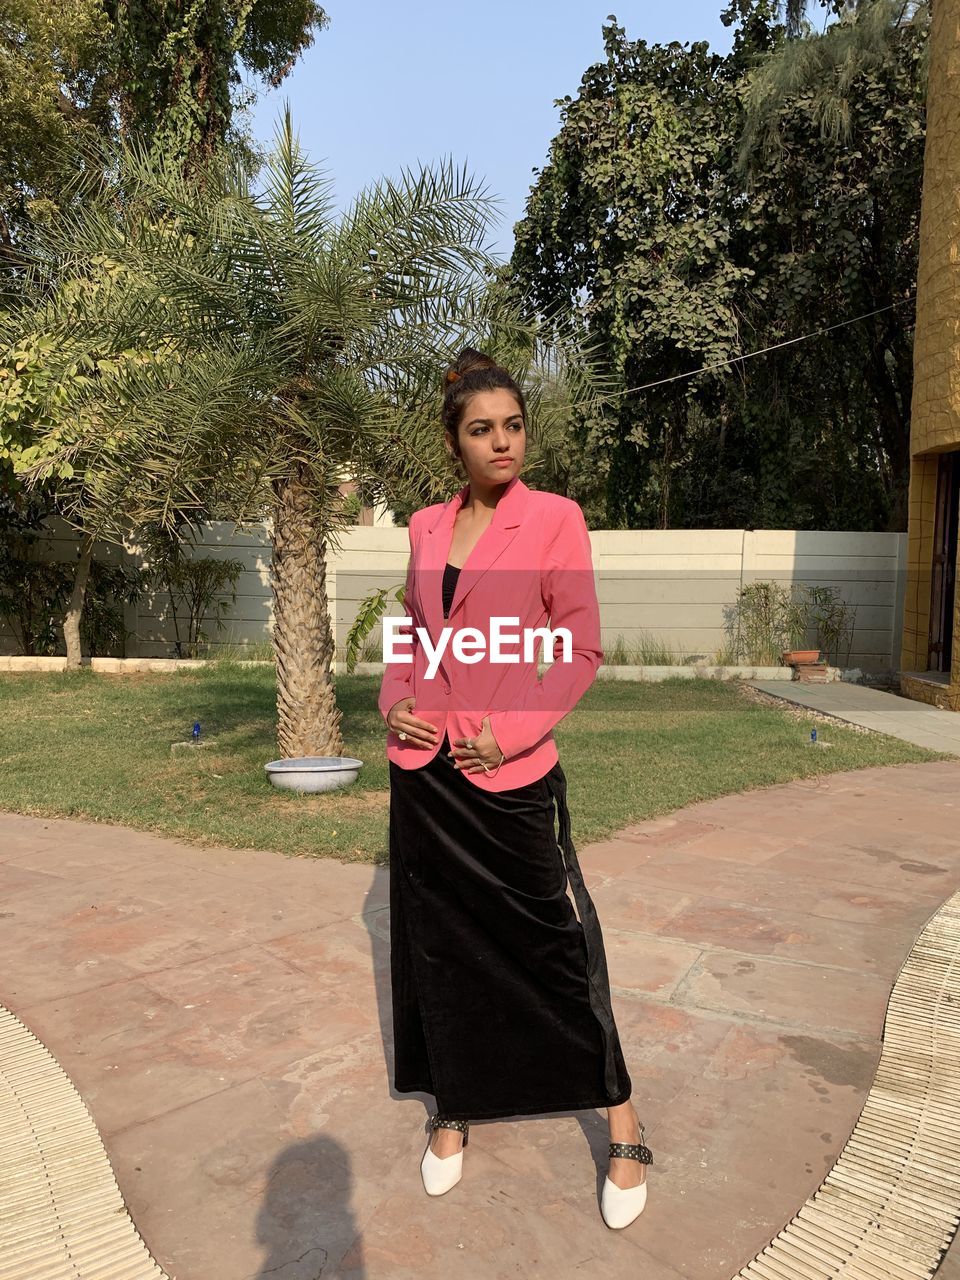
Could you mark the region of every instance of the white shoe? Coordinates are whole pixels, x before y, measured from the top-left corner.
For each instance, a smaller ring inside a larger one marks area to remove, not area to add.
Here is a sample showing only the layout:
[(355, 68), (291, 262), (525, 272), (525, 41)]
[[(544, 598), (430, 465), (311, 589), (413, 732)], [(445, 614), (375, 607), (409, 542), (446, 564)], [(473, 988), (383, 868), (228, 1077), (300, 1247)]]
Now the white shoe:
[[(646, 1179), (636, 1187), (620, 1188), (606, 1175), (601, 1194), (601, 1214), (607, 1226), (616, 1229), (622, 1229), (634, 1221), (644, 1209), (647, 1197)], [(636, 1144), (609, 1143), (609, 1157), (633, 1158), (644, 1164), (653, 1164), (653, 1155), (649, 1148), (642, 1144), (644, 1126), (640, 1126), (640, 1142)]]
[(421, 1161), (421, 1174), (426, 1193), (433, 1196), (443, 1195), (460, 1181), (462, 1173), (463, 1150), (468, 1140), (469, 1122), (465, 1121), (442, 1119), (438, 1114), (430, 1117), (431, 1135), (438, 1128), (452, 1128), (463, 1132), (463, 1141), (461, 1150), (447, 1157), (438, 1157), (431, 1149), (429, 1143)]

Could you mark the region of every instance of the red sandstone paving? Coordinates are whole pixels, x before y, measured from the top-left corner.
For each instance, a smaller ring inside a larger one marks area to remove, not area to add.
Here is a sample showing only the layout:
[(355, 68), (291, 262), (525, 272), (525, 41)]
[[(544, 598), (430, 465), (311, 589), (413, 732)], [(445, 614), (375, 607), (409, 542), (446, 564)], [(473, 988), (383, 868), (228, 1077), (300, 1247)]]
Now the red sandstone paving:
[[(235, 1280), (272, 1273), (294, 1280), (318, 1277), (594, 1277), (718, 1280), (731, 1276), (783, 1226), (829, 1170), (855, 1122), (875, 1069), (887, 995), (918, 930), (959, 882), (960, 763), (941, 762), (833, 775), (702, 802), (578, 851), (604, 929), (615, 1011), (637, 1105), (656, 1157), (647, 1212), (624, 1233), (605, 1229), (596, 1205), (607, 1153), (603, 1112), (507, 1118), (473, 1124), (462, 1183), (439, 1201), (423, 1195), (418, 1170), (432, 1098), (391, 1094), (388, 877), (385, 869), (246, 850), (206, 849), (106, 825), (0, 815), (0, 998), (41, 1038), (74, 1081), (98, 1124), (126, 1202), (147, 1243), (173, 1280)], [(952, 1254), (941, 1269), (943, 1280), (958, 1280)]]
[[(621, 881), (611, 885), (606, 879), (590, 892), (602, 918), (605, 936), (612, 939), (613, 931), (648, 933), (695, 944), (700, 951), (714, 946), (727, 949), (735, 945), (747, 953), (802, 959), (840, 967), (864, 967), (885, 972), (891, 946), (898, 945), (900, 934), (896, 927), (877, 927), (882, 921), (862, 921), (855, 912), (850, 922), (825, 917), (814, 910), (802, 911), (794, 907), (748, 906), (740, 903), (663, 889), (644, 889), (640, 884)], [(881, 902), (869, 901), (874, 913), (880, 905), (902, 915), (902, 901), (891, 897)], [(922, 920), (930, 913), (924, 908)]]
[(845, 972), (818, 965), (771, 961), (729, 953), (704, 955), (677, 997), (687, 1006), (732, 1013), (786, 1027), (815, 1027), (821, 1032), (860, 1035), (879, 1034), (891, 983), (879, 978)]

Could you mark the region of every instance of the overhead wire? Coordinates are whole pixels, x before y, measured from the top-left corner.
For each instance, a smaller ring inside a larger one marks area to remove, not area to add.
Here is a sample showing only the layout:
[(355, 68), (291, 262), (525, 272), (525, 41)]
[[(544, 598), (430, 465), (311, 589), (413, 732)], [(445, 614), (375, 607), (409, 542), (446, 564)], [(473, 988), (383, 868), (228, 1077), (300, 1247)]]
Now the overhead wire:
[(659, 379), (634, 387), (597, 397), (594, 403), (605, 402), (711, 372), (821, 336), (832, 331), (878, 315), (914, 300), (916, 295), (912, 293), (903, 298), (858, 316), (845, 319), (802, 335), (708, 365)]

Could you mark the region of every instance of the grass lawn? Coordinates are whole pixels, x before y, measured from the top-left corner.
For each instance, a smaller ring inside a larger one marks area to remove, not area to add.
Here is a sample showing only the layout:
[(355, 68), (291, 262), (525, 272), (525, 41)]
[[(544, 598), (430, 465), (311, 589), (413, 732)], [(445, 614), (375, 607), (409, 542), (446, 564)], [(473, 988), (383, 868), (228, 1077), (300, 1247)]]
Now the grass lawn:
[[(3, 674), (0, 684), (0, 810), (119, 823), (204, 844), (271, 849), (291, 854), (380, 862), (386, 861), (389, 792), (383, 723), (376, 706), (379, 678), (340, 676), (337, 682), (346, 752), (365, 761), (357, 784), (346, 791), (312, 797), (274, 790), (262, 766), (276, 757), (274, 672), (271, 666), (245, 668), (225, 662), (177, 674), (96, 675), (87, 668), (76, 673)], [(832, 745), (824, 750), (808, 745), (813, 720), (748, 701), (733, 683), (679, 678), (659, 683), (597, 681), (578, 706), (554, 731), (566, 776), (574, 839), (578, 845), (698, 800), (794, 779), (862, 767), (945, 758), (890, 737), (819, 723), (817, 738)], [(189, 738), (195, 718), (217, 745), (171, 754), (170, 742)]]

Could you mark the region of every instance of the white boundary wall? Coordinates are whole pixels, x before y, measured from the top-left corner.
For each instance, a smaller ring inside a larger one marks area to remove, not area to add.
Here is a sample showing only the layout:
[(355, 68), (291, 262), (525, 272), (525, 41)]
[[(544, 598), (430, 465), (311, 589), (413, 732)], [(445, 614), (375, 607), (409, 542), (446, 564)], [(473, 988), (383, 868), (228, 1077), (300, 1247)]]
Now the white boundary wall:
[[(725, 624), (741, 583), (770, 579), (833, 587), (856, 611), (851, 655), (840, 654), (840, 664), (872, 671), (898, 667), (902, 625), (906, 534), (723, 529), (685, 530), (591, 531), (601, 613), (602, 642), (607, 649), (621, 636), (628, 644), (644, 636), (661, 642), (679, 654), (712, 656), (729, 637)], [(211, 618), (207, 627), (214, 646), (269, 643), (273, 621), (268, 525), (238, 531), (229, 522), (206, 525), (197, 554), (239, 559), (245, 564), (224, 630), (218, 633)], [(376, 587), (396, 588), (404, 582), (408, 548), (406, 527), (353, 526), (342, 534), (342, 551), (331, 556), (327, 578), (328, 595), (336, 621), (338, 646), (342, 646), (362, 596)], [(173, 632), (165, 596), (129, 607), (127, 657), (172, 657)], [(72, 560), (76, 558), (77, 538), (67, 526), (52, 525), (42, 553), (49, 559)], [(97, 548), (96, 558), (142, 563), (135, 550), (104, 545)], [(15, 653), (12, 635), (0, 630), (0, 654)], [(370, 639), (379, 642), (379, 627)], [(388, 612), (402, 612), (395, 603)]]

